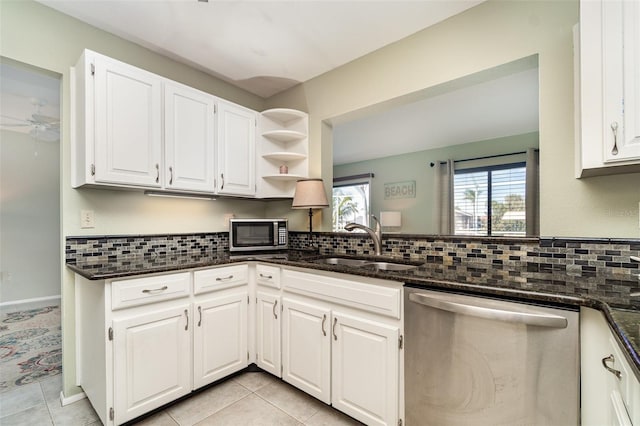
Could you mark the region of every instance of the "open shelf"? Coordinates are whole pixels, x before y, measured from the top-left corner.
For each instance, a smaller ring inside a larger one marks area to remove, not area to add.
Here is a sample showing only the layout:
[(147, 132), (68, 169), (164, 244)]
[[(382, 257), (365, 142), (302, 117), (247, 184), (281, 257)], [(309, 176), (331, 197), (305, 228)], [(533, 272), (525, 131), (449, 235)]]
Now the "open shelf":
[(283, 142), (292, 142), (302, 140), (308, 136), (306, 134), (298, 131), (292, 130), (281, 129), (279, 130), (273, 130), (262, 133), (263, 136), (272, 140)]
[(273, 152), (261, 155), (262, 157), (267, 159), (287, 162), (292, 161), (305, 159), (307, 156), (304, 154), (282, 151), (284, 152)]
[(261, 176), (265, 179), (281, 181), (293, 181), (298, 180), (306, 178), (305, 177), (301, 175), (291, 174), (270, 174), (272, 175), (267, 175)]
[(304, 112), (292, 109), (282, 108), (276, 108), (274, 109), (270, 109), (262, 112), (262, 115), (274, 121), (278, 122), (282, 125), (286, 126), (289, 122), (301, 119), (308, 115)]

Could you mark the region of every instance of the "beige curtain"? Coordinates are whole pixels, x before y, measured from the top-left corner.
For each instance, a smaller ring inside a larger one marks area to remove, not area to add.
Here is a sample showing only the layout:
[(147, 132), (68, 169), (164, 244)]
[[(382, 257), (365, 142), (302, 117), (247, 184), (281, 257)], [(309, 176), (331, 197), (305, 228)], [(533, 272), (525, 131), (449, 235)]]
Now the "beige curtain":
[(537, 236), (540, 234), (539, 221), (539, 151), (533, 148), (529, 148), (526, 153), (526, 199), (526, 232), (527, 236)]
[(433, 206), (433, 216), (436, 230), (439, 235), (454, 235), (453, 194), (454, 161), (450, 159), (446, 161), (437, 161), (434, 166), (435, 170), (435, 192), (434, 190), (435, 198)]

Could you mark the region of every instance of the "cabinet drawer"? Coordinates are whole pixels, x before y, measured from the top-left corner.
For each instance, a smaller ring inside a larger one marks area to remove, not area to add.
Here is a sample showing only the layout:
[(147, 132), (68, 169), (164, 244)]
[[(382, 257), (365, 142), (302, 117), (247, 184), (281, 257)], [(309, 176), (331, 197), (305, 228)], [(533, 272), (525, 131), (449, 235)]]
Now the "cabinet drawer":
[(281, 285), (280, 282), (280, 268), (266, 265), (258, 264), (256, 267), (256, 280), (259, 285), (270, 287), (274, 288), (279, 289)]
[(113, 310), (140, 305), (189, 296), (190, 292), (190, 272), (171, 274), (160, 276), (148, 277), (118, 281), (112, 282), (112, 308)]
[(399, 319), (400, 315), (400, 309), (401, 289), (390, 287), (388, 282), (372, 278), (364, 282), (317, 274), (308, 273), (284, 269), (282, 273), (282, 285), (285, 290), (323, 300)]
[(247, 284), (248, 282), (248, 264), (227, 266), (198, 271), (194, 272), (194, 294), (199, 294), (237, 286)]

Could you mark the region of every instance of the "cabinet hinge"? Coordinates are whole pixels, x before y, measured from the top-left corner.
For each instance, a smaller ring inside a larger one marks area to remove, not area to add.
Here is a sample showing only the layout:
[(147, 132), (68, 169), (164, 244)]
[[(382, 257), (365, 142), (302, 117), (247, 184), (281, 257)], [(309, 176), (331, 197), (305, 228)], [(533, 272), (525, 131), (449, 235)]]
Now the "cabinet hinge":
[(114, 410), (112, 406), (109, 410), (109, 419), (113, 421), (114, 419)]
[(109, 327), (108, 332), (108, 340), (113, 341), (113, 335), (114, 337), (113, 328), (111, 327)]
[(217, 114), (217, 104), (214, 104), (214, 114)]
[(93, 63), (90, 64), (91, 75), (94, 76), (95, 74), (95, 64)]
[(91, 176), (95, 176), (95, 164), (91, 164), (90, 169)]
[(401, 418), (400, 420), (399, 418), (398, 422), (398, 426), (402, 426), (403, 423)]
[(281, 370), (280, 368), (281, 371), (280, 372), (282, 377), (283, 373), (283, 366), (281, 363)]
[(398, 348), (401, 349), (403, 349), (403, 335), (400, 335), (399, 338), (398, 344), (399, 344)]
[(247, 296), (247, 304), (250, 304), (250, 296)]

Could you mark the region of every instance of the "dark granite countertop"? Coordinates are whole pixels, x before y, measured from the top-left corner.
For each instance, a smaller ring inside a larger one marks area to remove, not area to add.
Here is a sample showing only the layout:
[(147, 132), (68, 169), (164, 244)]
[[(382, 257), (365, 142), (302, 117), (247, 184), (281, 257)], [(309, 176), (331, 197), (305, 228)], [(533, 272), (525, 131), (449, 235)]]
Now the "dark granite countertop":
[[(514, 300), (577, 307), (584, 306), (598, 309), (604, 313), (640, 380), (640, 297), (632, 297), (631, 294), (640, 291), (640, 280), (634, 275), (609, 275), (585, 274), (578, 271), (539, 270), (531, 265), (508, 266), (485, 263), (463, 263), (447, 265), (440, 263), (428, 263), (418, 264), (392, 258), (394, 262), (415, 264), (417, 268), (404, 271), (389, 271), (313, 262), (322, 257), (308, 252), (290, 250), (285, 258), (269, 259), (235, 258), (227, 252), (218, 252), (161, 256), (122, 258), (106, 262), (89, 260), (76, 263), (66, 263), (69, 269), (90, 280), (100, 280), (120, 278), (137, 275), (213, 266), (253, 260), (258, 260), (277, 264), (337, 272), (403, 282), (407, 285), (487, 296), (494, 296)], [(336, 254), (341, 257), (359, 257)]]

